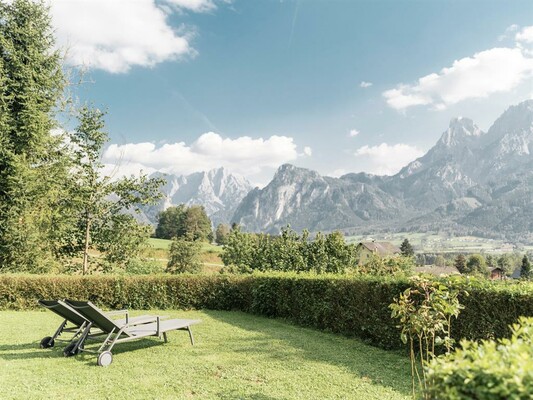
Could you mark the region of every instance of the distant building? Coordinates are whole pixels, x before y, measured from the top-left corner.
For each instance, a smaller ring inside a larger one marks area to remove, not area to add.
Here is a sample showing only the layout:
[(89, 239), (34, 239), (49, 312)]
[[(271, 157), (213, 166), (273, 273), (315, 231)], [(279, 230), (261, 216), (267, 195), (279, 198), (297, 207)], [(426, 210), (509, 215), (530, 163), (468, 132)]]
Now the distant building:
[(497, 267), (495, 268), (493, 268), (490, 272), (490, 279), (495, 280), (501, 280), (506, 279), (506, 276), (504, 272), (501, 268)]
[(357, 246), (359, 253), (359, 263), (364, 264), (370, 260), (372, 256), (376, 255), (380, 257), (390, 257), (402, 254), (401, 253), (401, 249), (389, 242), (378, 242), (372, 241), (370, 242), (360, 242)]

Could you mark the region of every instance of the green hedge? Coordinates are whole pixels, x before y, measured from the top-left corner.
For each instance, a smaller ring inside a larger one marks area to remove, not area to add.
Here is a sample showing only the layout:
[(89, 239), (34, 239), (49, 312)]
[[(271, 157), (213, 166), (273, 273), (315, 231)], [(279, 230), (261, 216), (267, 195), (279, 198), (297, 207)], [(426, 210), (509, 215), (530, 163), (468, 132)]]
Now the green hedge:
[[(384, 348), (400, 348), (399, 332), (390, 316), (389, 303), (410, 285), (404, 278), (388, 279), (372, 277), (315, 276), (291, 274), (264, 274), (241, 276), (224, 275), (136, 276), (57, 276), (11, 275), (0, 275), (0, 309), (36, 309), (38, 298), (63, 298), (88, 299), (104, 308), (161, 309), (200, 309), (237, 310), (271, 317), (284, 318), (301, 325), (358, 337)], [(529, 284), (497, 283), (461, 279), (456, 285), (466, 290), (470, 295), (461, 297), (461, 303), (466, 306), (458, 319), (452, 323), (454, 338), (477, 339), (509, 336), (509, 326), (520, 316), (533, 316), (533, 286)]]

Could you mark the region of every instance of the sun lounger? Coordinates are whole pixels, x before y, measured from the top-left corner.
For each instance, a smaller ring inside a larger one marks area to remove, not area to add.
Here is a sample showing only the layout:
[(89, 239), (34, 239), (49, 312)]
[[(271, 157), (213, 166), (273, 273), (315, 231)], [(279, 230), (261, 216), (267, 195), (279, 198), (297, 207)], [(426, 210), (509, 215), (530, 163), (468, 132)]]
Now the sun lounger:
[[(101, 366), (108, 366), (112, 361), (112, 350), (115, 344), (127, 342), (153, 336), (163, 338), (167, 343), (167, 332), (174, 330), (184, 330), (188, 331), (191, 344), (194, 345), (194, 340), (190, 326), (200, 322), (199, 320), (177, 319), (162, 320), (159, 316), (153, 317), (152, 321), (139, 325), (132, 325), (128, 323), (119, 323), (111, 319), (101, 310), (89, 301), (83, 301), (65, 300), (65, 302), (89, 321), (87, 325), (84, 329), (84, 332), (88, 332), (92, 327), (96, 327), (107, 335), (101, 346), (96, 352), (98, 355), (97, 363)], [(65, 350), (66, 353), (72, 352), (76, 353), (80, 351), (91, 352), (83, 346), (88, 335), (82, 334), (76, 342), (72, 342)]]
[[(42, 299), (38, 301), (40, 305), (50, 310), (63, 319), (63, 321), (52, 336), (47, 336), (42, 339), (40, 343), (40, 348), (49, 348), (54, 347), (56, 341), (59, 341), (58, 337), (65, 332), (73, 332), (73, 337), (69, 340), (62, 340), (64, 341), (71, 342), (83, 333), (89, 322), (85, 317), (63, 301), (59, 300), (46, 300)], [(146, 315), (135, 317), (130, 317), (128, 310), (118, 310), (116, 311), (106, 312), (106, 316), (125, 315), (125, 318), (114, 321), (118, 324), (122, 324), (126, 323), (132, 325), (141, 324), (153, 321), (156, 316)], [(93, 336), (104, 333), (96, 329), (89, 333)]]

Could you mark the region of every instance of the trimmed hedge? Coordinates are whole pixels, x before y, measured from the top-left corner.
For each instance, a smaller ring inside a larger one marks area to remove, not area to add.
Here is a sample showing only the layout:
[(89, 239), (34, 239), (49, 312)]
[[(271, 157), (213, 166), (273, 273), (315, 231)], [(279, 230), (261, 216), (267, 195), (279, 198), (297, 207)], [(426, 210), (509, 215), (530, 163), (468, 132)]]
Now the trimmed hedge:
[[(194, 309), (237, 310), (271, 317), (284, 318), (301, 325), (357, 337), (384, 348), (402, 348), (396, 322), (390, 318), (389, 303), (410, 285), (406, 278), (357, 277), (293, 274), (263, 274), (240, 276), (229, 275), (129, 276), (87, 276), (9, 275), (0, 275), (0, 309), (36, 309), (38, 298), (62, 298), (89, 299), (103, 308), (162, 309)], [(533, 316), (533, 285), (507, 282), (499, 283), (466, 279), (453, 284), (469, 292), (468, 296), (461, 296), (460, 301), (465, 307), (456, 321), (452, 321), (452, 334), (454, 338), (483, 339), (510, 336), (509, 325), (515, 322), (519, 316)]]

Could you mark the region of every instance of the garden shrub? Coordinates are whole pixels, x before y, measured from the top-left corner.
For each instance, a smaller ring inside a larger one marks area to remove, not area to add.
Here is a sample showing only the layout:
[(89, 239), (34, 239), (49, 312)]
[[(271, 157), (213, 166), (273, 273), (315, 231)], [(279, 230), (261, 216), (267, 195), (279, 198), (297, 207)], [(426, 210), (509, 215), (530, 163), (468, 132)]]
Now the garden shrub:
[[(237, 310), (277, 318), (283, 318), (301, 325), (361, 338), (375, 345), (385, 348), (402, 348), (396, 321), (391, 318), (389, 304), (410, 286), (407, 278), (285, 273), (257, 273), (248, 275), (221, 274), (217, 275), (97, 275), (81, 276), (4, 274), (0, 275), (0, 309), (38, 309), (37, 300), (41, 298), (61, 298), (88, 299), (103, 308), (162, 309), (194, 309)], [(448, 284), (468, 292), (470, 296), (461, 296), (459, 300), (465, 307), (453, 325), (451, 334), (454, 339), (486, 339), (510, 336), (509, 324), (515, 323), (519, 316), (533, 316), (533, 285), (526, 282), (517, 283), (505, 282), (497, 283), (469, 278), (458, 280)]]
[(434, 359), (427, 368), (427, 377), (429, 384), (427, 393), (429, 398), (433, 399), (450, 400), (474, 399), (483, 400), (531, 399), (533, 391), (533, 318), (520, 318), (519, 323), (513, 325), (511, 329), (512, 335), (510, 339), (490, 340), (485, 340), (480, 343), (473, 341), (462, 341), (460, 349), (453, 353)]

